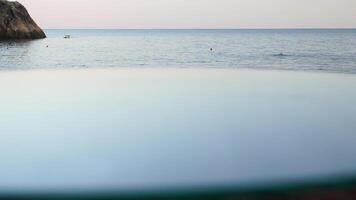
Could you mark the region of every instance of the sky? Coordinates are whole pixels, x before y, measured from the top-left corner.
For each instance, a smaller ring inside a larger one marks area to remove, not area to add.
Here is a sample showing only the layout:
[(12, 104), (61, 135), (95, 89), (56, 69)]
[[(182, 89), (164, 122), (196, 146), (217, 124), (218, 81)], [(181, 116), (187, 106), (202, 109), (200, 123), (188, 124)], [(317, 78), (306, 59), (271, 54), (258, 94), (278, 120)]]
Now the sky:
[(142, 28), (356, 28), (356, 0), (99, 0), (17, 0), (26, 6), (29, 12), (35, 20), (41, 27), (46, 29), (55, 28), (127, 28), (131, 29)]

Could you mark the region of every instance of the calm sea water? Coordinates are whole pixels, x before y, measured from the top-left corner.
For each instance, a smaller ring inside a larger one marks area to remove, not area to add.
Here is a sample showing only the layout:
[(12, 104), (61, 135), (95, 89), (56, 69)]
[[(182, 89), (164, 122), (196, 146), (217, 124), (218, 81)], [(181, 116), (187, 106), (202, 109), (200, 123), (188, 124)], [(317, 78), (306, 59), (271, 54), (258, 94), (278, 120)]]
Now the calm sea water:
[(0, 73), (1, 96), (0, 101), (0, 192), (47, 191), (93, 191), (109, 189), (123, 191), (152, 189), (157, 190), (197, 187), (244, 186), (265, 183), (269, 185), (298, 181), (312, 181), (320, 178), (337, 177), (341, 174), (355, 175), (356, 165), (355, 153), (356, 149), (356, 76), (348, 74), (297, 72), (269, 70), (195, 69), (162, 69), (112, 68), (110, 69), (4, 71)]
[[(356, 73), (356, 30), (45, 30), (49, 38), (42, 40), (19, 42), (0, 42), (0, 69), (10, 70), (15, 69), (62, 68), (89, 68), (112, 67), (199, 67), (277, 69), (290, 70), (322, 70), (331, 72)], [(72, 35), (71, 39), (67, 40), (62, 37), (66, 35)], [(285, 56), (279, 56), (280, 52)]]
[[(181, 188), (231, 186), (244, 187), (248, 185), (292, 183), (296, 181), (309, 181), (344, 175), (355, 175), (356, 129), (356, 30), (47, 30), (48, 39), (17, 42), (0, 42), (0, 195), (7, 192), (90, 191), (110, 189), (121, 191), (176, 189)], [(234, 70), (236, 68), (279, 69), (284, 70)], [(339, 73), (322, 73), (308, 72), (315, 70)], [(71, 34), (72, 39), (63, 39), (66, 34)]]

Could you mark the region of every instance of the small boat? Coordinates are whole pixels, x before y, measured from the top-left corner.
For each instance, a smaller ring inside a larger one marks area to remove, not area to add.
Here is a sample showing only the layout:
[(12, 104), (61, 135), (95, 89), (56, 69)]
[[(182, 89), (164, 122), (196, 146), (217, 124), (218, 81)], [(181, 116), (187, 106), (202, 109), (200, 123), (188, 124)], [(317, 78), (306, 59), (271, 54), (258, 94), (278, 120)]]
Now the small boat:
[(64, 39), (70, 39), (71, 36), (70, 35), (66, 35), (65, 34)]

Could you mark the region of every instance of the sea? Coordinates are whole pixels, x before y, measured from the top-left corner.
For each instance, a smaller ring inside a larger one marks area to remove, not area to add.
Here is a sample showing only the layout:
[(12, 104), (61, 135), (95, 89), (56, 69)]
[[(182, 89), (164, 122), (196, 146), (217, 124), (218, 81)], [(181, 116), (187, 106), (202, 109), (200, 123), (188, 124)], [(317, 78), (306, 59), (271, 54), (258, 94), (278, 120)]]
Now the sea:
[(105, 194), (109, 191), (120, 194), (141, 195), (152, 192), (160, 194), (167, 191), (185, 195), (189, 192), (234, 191), (262, 191), (267, 188), (293, 188), (302, 184), (333, 184), (356, 179), (356, 30), (46, 30), (47, 39), (28, 41), (1, 41), (0, 47), (0, 199), (6, 195), (53, 194)]
[[(356, 29), (308, 29), (236, 30), (76, 30), (68, 29), (54, 30), (45, 30), (48, 38), (40, 40), (28, 41), (4, 41), (0, 43), (0, 70), (56, 69), (79, 68), (117, 68), (121, 67), (150, 68), (160, 67), (171, 68), (241, 68), (310, 71), (321, 71), (343, 73), (356, 73)], [(64, 35), (70, 35), (71, 39), (64, 39)]]

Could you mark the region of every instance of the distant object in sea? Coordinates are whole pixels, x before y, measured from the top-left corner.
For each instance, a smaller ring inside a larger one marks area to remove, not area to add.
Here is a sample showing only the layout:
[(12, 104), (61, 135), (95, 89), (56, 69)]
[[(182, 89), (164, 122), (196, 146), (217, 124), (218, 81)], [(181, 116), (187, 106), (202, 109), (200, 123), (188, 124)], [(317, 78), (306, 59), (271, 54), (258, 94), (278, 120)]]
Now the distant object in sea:
[(210, 48), (210, 51), (213, 51), (213, 48)]
[(18, 2), (12, 2), (5, 0), (0, 0), (0, 40), (17, 39), (38, 39), (45, 38), (46, 36), (42, 29), (36, 24), (29, 14), (24, 6)]
[(282, 57), (287, 56), (287, 54), (285, 54), (281, 52), (281, 53), (273, 55), (275, 56)]
[(66, 35), (65, 34), (64, 39), (70, 39), (72, 37), (70, 35)]

